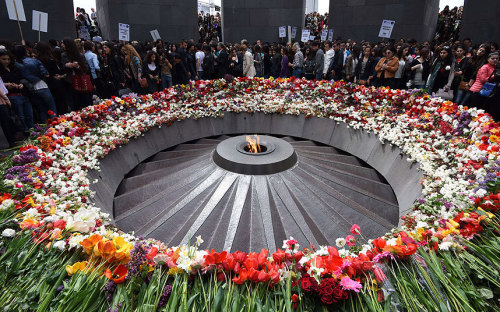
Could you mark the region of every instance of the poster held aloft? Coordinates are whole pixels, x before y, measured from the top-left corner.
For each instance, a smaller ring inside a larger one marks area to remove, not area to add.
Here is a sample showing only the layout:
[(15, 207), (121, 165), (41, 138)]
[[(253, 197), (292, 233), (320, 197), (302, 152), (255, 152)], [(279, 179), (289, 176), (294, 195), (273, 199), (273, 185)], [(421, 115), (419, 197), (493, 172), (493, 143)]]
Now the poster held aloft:
[(385, 38), (390, 38), (394, 27), (395, 21), (387, 20), (383, 20), (379, 33), (378, 37)]
[(331, 41), (333, 40), (333, 34), (334, 30), (333, 29), (329, 29), (328, 32), (328, 40)]
[(9, 17), (10, 20), (26, 21), (26, 18), (22, 0), (5, 0)]
[(20, 21), (26, 21), (26, 18), (23, 5), (22, 0), (5, 0), (10, 21), (11, 20), (17, 20), (19, 30), (23, 46), (25, 43), (22, 31), (20, 24)]
[(308, 30), (302, 30), (302, 34), (301, 39), (302, 42), (306, 42), (310, 40), (310, 31)]
[(322, 29), (321, 37), (321, 41), (326, 41), (328, 33), (328, 30), (324, 29), (323, 31)]
[(161, 38), (159, 34), (159, 32), (156, 28), (155, 30), (150, 31), (151, 37), (152, 35), (153, 40), (161, 40)]
[(292, 27), (291, 38), (294, 39), (296, 38), (297, 31), (297, 27)]
[(119, 23), (119, 40), (122, 41), (130, 41), (130, 25), (128, 24)]
[(279, 29), (279, 38), (285, 38), (286, 36), (286, 26), (280, 26)]
[(43, 32), (47, 32), (48, 30), (48, 13), (47, 13), (34, 10), (32, 12), (33, 17), (32, 22), (32, 29), (38, 31), (38, 41), (40, 41), (40, 33)]

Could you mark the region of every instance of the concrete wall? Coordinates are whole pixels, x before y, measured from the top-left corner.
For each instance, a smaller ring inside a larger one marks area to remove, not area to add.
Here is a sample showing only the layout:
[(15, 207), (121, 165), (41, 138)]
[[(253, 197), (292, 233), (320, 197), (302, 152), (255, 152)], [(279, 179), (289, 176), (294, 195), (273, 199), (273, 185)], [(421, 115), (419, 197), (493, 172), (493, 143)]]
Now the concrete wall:
[(297, 36), (300, 41), (300, 28), (303, 27), (305, 12), (305, 0), (222, 0), (222, 12), (223, 38), (225, 42), (240, 42), (242, 38), (253, 42), (260, 40), (263, 42), (274, 42), (279, 40), (279, 34), (278, 30), (279, 26), (298, 26)]
[(378, 36), (382, 20), (392, 20), (396, 22), (391, 37), (396, 40), (400, 38), (414, 38), (419, 41), (431, 40), (435, 32), (439, 10), (439, 0), (330, 0), (329, 27), (334, 29), (334, 38), (351, 39), (358, 41), (362, 40), (375, 41), (382, 41)]
[(462, 29), (460, 34), (460, 38), (463, 39), (467, 37), (471, 38), (474, 44), (479, 44), (483, 42), (495, 41), (500, 44), (500, 23), (499, 19), (500, 13), (500, 1), (496, 0), (465, 0), (464, 7), (464, 11), (462, 19)]
[(421, 194), (421, 186), (419, 182), (423, 172), (418, 171), (418, 163), (409, 163), (399, 148), (386, 144), (382, 144), (376, 135), (347, 127), (345, 123), (338, 123), (331, 119), (313, 117), (306, 119), (303, 115), (299, 116), (260, 113), (248, 114), (225, 113), (223, 118), (204, 118), (196, 120), (190, 119), (174, 123), (169, 127), (155, 128), (144, 135), (113, 151), (100, 162), (101, 172), (91, 171), (88, 175), (90, 180), (99, 180), (90, 187), (96, 194), (92, 201), (105, 212), (113, 216), (113, 204), (114, 196), (119, 185), (127, 173), (143, 161), (148, 158), (167, 148), (186, 142), (205, 137), (227, 134), (264, 133), (280, 135), (286, 135), (313, 140), (341, 149), (363, 160), (383, 175), (393, 189), (398, 201), (400, 216), (407, 214), (413, 203)]
[(103, 35), (103, 39), (112, 40), (118, 40), (118, 23), (130, 24), (130, 41), (152, 40), (150, 33), (151, 30), (158, 29), (160, 35), (163, 40), (169, 42), (177, 42), (183, 39), (193, 39), (197, 40), (199, 36), (197, 29), (197, 0), (184, 0), (180, 1), (172, 0), (97, 0), (97, 5), (98, 19)]
[[(76, 29), (74, 19), (73, 0), (24, 0), (23, 4), (27, 22), (20, 22), (23, 34), (26, 41), (34, 42), (38, 40), (38, 31), (32, 30), (32, 11), (35, 10), (48, 13), (48, 33), (41, 32), (41, 41), (47, 41), (50, 39), (56, 39), (61, 40), (66, 37), (76, 38)], [(17, 22), (16, 20), (9, 20), (9, 17), (5, 1), (0, 1), (0, 40), (6, 40), (20, 42), (21, 40)]]

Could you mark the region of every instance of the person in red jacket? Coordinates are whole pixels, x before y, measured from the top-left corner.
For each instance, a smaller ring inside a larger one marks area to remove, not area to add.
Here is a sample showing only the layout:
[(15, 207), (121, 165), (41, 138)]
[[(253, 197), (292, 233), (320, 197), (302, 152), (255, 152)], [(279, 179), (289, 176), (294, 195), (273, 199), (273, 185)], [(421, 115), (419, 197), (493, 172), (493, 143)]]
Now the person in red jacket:
[(488, 55), (488, 63), (482, 66), (477, 73), (475, 81), (473, 85), (471, 86), (470, 91), (472, 92), (471, 99), (471, 106), (479, 108), (486, 108), (485, 106), (488, 98), (480, 95), (479, 92), (486, 82), (492, 81), (493, 75), (496, 67), (499, 62), (499, 52), (493, 52)]

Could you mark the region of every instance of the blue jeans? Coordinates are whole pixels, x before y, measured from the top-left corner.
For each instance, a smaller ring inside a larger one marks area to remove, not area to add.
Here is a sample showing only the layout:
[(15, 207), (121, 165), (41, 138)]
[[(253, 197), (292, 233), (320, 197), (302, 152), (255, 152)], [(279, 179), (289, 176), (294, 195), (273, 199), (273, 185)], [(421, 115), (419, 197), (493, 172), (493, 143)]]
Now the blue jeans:
[(162, 90), (163, 90), (172, 86), (172, 77), (171, 75), (167, 75), (161, 74), (162, 86)]
[(35, 90), (34, 92), (37, 98), (38, 106), (37, 106), (39, 114), (40, 114), (40, 122), (42, 123), (46, 123), (47, 119), (49, 118), (48, 111), (51, 110), (57, 116), (57, 112), (54, 100), (50, 91), (47, 87), (43, 89)]
[(294, 69), (293, 70), (293, 76), (296, 78), (302, 78), (303, 70), (303, 68), (296, 68)]
[(9, 99), (12, 105), (13, 110), (20, 118), (24, 125), (24, 132), (32, 128), (33, 128), (33, 112), (31, 104), (28, 98), (24, 96), (20, 95), (14, 96), (9, 96)]
[(470, 97), (470, 92), (465, 90), (459, 89), (457, 89), (454, 102), (460, 105), (466, 105)]

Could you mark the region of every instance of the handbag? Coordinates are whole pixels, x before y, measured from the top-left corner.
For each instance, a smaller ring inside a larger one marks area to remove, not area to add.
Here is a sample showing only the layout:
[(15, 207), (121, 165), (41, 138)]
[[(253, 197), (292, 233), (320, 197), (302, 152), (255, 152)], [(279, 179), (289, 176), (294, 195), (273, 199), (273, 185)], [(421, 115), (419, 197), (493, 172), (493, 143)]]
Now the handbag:
[(494, 83), (490, 82), (489, 81), (492, 77), (495, 72), (494, 70), (488, 79), (488, 82), (486, 82), (480, 90), (479, 93), (479, 95), (484, 97), (491, 98), (495, 93), (498, 83)]
[(145, 89), (148, 88), (149, 84), (148, 86), (148, 82), (146, 78), (140, 78), (139, 81), (140, 86)]
[(361, 85), (366, 85), (367, 84), (367, 80), (358, 80), (358, 84)]
[(464, 81), (461, 81), (459, 85), (459, 89), (462, 90), (468, 91), (470, 87), (469, 86), (468, 82)]
[(74, 91), (80, 93), (89, 93), (93, 92), (93, 87), (91, 79), (89, 75), (73, 75), (72, 78), (72, 86)]
[(445, 100), (452, 100), (453, 98), (453, 91), (450, 89), (447, 91), (446, 92), (444, 88), (440, 88), (434, 95), (436, 97), (440, 97)]

